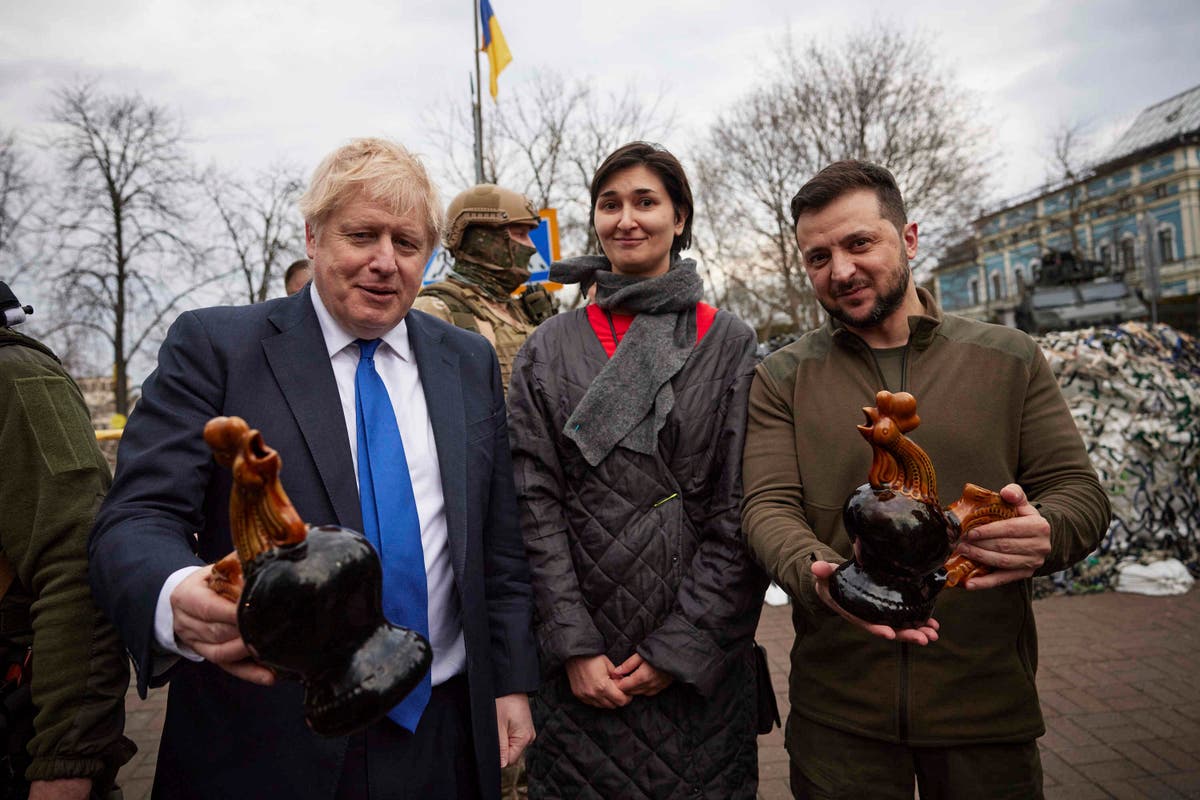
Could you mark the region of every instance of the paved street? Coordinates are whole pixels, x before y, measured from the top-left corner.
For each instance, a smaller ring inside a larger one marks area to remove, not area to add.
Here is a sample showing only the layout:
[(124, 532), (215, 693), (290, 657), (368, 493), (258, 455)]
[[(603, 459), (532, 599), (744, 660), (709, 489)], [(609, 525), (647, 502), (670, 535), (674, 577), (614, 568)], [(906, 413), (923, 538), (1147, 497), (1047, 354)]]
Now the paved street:
[[(1035, 603), (1040, 639), (1039, 687), (1049, 732), (1041, 740), (1047, 800), (1172, 800), (1200, 796), (1200, 590), (1178, 597), (1157, 598), (1115, 593), (1043, 599)], [(127, 700), (127, 734), (138, 743), (139, 752), (120, 774), (127, 800), (148, 798), (165, 706), (165, 691), (156, 691), (144, 703), (131, 691)], [(767, 648), (781, 708), (786, 708), (787, 655), (792, 639), (789, 607), (765, 607), (758, 639)], [(788, 800), (787, 761), (781, 730), (760, 738), (760, 800)]]

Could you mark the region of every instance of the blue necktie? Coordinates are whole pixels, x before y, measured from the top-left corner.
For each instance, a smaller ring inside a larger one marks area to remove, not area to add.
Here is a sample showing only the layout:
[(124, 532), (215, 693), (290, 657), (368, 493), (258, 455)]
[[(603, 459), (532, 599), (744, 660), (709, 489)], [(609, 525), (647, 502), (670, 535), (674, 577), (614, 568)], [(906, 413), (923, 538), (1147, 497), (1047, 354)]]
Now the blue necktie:
[[(360, 340), (360, 355), (355, 378), (358, 473), (364, 534), (379, 555), (383, 570), (383, 613), (391, 623), (416, 631), (429, 639), (427, 583), (416, 503), (403, 445), (392, 404), (386, 388), (376, 369), (373, 356), (381, 340)], [(431, 695), (430, 677), (428, 672), (415, 690), (387, 714), (393, 721), (410, 731), (414, 732)]]

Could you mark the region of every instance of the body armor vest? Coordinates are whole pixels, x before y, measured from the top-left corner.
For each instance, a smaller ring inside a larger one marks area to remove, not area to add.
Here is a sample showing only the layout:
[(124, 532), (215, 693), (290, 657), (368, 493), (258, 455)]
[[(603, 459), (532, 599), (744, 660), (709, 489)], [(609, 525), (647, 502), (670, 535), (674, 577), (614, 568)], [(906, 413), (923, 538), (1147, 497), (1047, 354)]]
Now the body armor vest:
[[(449, 309), (451, 317), (448, 321), (457, 326), (483, 335), (493, 345), (498, 357), (504, 389), (506, 396), (513, 362), (518, 351), (536, 327), (537, 322), (531, 320), (519, 297), (500, 302), (490, 298), (471, 286), (451, 279), (426, 286), (421, 290), (421, 297), (430, 297), (442, 301)], [(420, 296), (414, 307), (441, 317), (436, 310), (421, 303)]]

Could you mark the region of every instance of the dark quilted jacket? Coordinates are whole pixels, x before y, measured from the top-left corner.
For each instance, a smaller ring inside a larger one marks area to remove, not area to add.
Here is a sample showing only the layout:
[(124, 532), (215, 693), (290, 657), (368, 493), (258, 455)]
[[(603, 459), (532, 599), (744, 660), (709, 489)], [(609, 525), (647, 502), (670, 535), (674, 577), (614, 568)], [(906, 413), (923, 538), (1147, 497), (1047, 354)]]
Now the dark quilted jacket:
[[(589, 467), (574, 443), (561, 434), (566, 421), (608, 358), (582, 310), (551, 318), (532, 335), (515, 361), (509, 397), (510, 430), (525, 540), (533, 575), (536, 631), (545, 681), (532, 706), (538, 735), (528, 754), (530, 797), (584, 799), (755, 798), (757, 779), (754, 701), (756, 689), (751, 647), (767, 578), (751, 559), (740, 529), (741, 457), (755, 342), (753, 331), (731, 315), (721, 312), (673, 382), (675, 404), (659, 437), (659, 452), (648, 456), (619, 447), (594, 469)], [(574, 656), (604, 654), (617, 665), (635, 652), (676, 680), (655, 697), (637, 697), (623, 709), (603, 710), (584, 705), (572, 695), (563, 662)]]

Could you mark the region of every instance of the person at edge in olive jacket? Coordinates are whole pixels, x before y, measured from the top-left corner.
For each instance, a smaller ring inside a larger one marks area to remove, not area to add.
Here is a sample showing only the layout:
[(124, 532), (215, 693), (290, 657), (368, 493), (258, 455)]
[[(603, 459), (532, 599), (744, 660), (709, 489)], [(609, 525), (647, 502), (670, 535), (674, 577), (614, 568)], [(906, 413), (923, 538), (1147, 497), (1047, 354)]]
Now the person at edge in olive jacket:
[[(1024, 332), (943, 314), (930, 294), (912, 282), (908, 261), (917, 253), (917, 223), (907, 221), (902, 194), (888, 170), (863, 161), (833, 163), (802, 187), (791, 202), (797, 242), (814, 294), (831, 317), (825, 325), (768, 357), (757, 369), (750, 397), (744, 464), (743, 525), (753, 552), (794, 599), (795, 628), (786, 737), (793, 793), (799, 798), (862, 797), (912, 799), (914, 775), (922, 798), (1041, 798), (1043, 778), (1035, 739), (1045, 731), (1036, 690), (1037, 640), (1031, 601), (1031, 576), (1061, 570), (1090, 553), (1106, 530), (1111, 510), (1056, 381), (1036, 344)], [(1000, 491), (1019, 516), (972, 530), (957, 551), (993, 572), (939, 594), (934, 616), (923, 627), (900, 630), (866, 624), (841, 611), (829, 597), (827, 580), (852, 551), (842, 520), (842, 504), (868, 474), (873, 452), (855, 428), (880, 389), (913, 393), (922, 422), (912, 437), (931, 456), (943, 494), (956, 496), (967, 481)]]
[[(0, 487), (0, 506), (5, 517), (0, 529), (1, 573), (12, 581), (0, 602), (0, 639), (6, 652), (5, 670), (31, 645), (32, 735), (22, 752), (8, 753), (0, 780), (0, 796), (23, 797), (22, 777), (29, 781), (28, 797), (70, 800), (105, 796), (120, 766), (131, 758), (136, 748), (124, 735), (124, 699), (129, 679), (128, 661), (116, 633), (92, 601), (87, 572), (87, 542), (94, 514), (110, 483), (110, 470), (98, 447), (81, 392), (48, 347), (7, 327), (0, 325), (0, 407), (6, 409), (0, 437), (4, 463)], [(12, 699), (25, 688), (4, 688), (8, 735), (17, 734), (22, 718)]]

